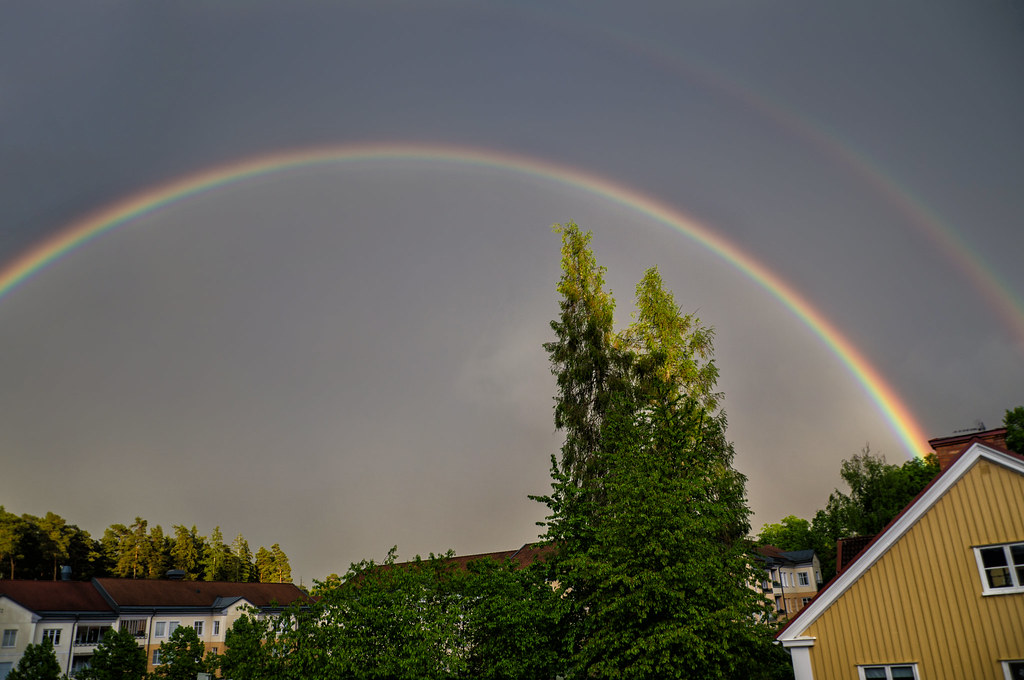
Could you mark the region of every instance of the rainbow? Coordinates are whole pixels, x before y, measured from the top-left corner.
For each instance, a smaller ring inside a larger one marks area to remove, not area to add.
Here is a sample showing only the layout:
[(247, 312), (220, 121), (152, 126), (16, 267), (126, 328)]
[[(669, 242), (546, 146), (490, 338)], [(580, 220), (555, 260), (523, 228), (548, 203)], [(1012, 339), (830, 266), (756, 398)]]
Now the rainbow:
[(516, 154), (465, 147), (407, 144), (365, 144), (294, 150), (268, 154), (216, 167), (148, 189), (101, 209), (39, 243), (0, 270), (0, 300), (39, 271), (88, 242), (143, 215), (150, 214), (180, 200), (247, 179), (295, 168), (389, 159), (448, 163), (513, 171), (567, 185), (629, 208), (682, 233), (727, 261), (779, 301), (819, 337), (849, 370), (884, 416), (910, 455), (920, 455), (927, 436), (896, 392), (847, 338), (800, 294), (776, 274), (706, 226), (674, 208), (636, 190), (582, 170)]
[(752, 84), (739, 81), (711, 63), (689, 56), (685, 59), (680, 58), (667, 46), (646, 40), (639, 40), (619, 30), (604, 30), (603, 37), (622, 44), (626, 49), (678, 74), (708, 90), (734, 100), (767, 119), (794, 137), (808, 143), (857, 177), (888, 202), (904, 219), (907, 224), (922, 235), (932, 246), (937, 248), (973, 287), (995, 315), (1013, 335), (1019, 347), (1024, 348), (1024, 301), (982, 256), (966, 242), (954, 227), (895, 177), (861, 150), (822, 123), (786, 105), (776, 98), (760, 92)]

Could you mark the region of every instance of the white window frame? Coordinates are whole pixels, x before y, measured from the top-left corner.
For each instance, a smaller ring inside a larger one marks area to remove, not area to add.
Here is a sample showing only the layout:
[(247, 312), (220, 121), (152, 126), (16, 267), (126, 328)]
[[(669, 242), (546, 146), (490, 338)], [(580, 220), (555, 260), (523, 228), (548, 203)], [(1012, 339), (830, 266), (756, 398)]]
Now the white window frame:
[[(1017, 571), (1016, 567), (1021, 565), (1014, 564), (1010, 548), (1019, 546), (1024, 549), (1024, 542), (1012, 542), (1008, 543), (979, 546), (973, 548), (982, 585), (982, 596), (1018, 593), (1024, 593), (1024, 583)], [(1010, 580), (1013, 585), (1001, 587), (990, 586), (987, 571), (982, 560), (982, 550), (989, 550), (995, 548), (1002, 548), (1007, 561)]]
[(165, 621), (158, 621), (154, 623), (154, 637), (162, 638), (167, 636), (166, 630), (167, 626)]
[(203, 620), (197, 620), (193, 622), (193, 627), (197, 634), (197, 636), (201, 638), (204, 634), (204, 628), (205, 628)]
[(162, 663), (160, 659), (160, 649), (158, 648), (153, 650), (152, 659), (152, 665), (155, 666), (161, 665)]
[(797, 581), (799, 586), (810, 586), (810, 579), (806, 571), (800, 571), (797, 575)]
[(891, 670), (895, 667), (910, 667), (912, 671), (914, 680), (919, 680), (919, 677), (916, 663), (893, 663), (891, 664), (868, 664), (857, 667), (859, 680), (871, 680), (866, 678), (865, 673), (866, 669), (870, 669), (881, 668), (885, 670), (886, 674), (886, 680), (892, 680), (892, 675)]
[(220, 633), (220, 621), (218, 620), (214, 620), (213, 623), (213, 630), (212, 634), (217, 637)]
[(18, 629), (4, 629), (3, 632), (2, 641), (0, 641), (0, 645), (4, 648), (12, 648), (17, 646), (17, 637)]
[(1011, 674), (1010, 667), (1010, 663), (1017, 664), (1024, 664), (1024, 659), (1011, 659), (1009, 660), (1004, 660), (1000, 662), (1003, 670), (1004, 676), (1004, 680), (1015, 680)]
[(169, 637), (177, 628), (181, 626), (180, 621), (168, 621), (167, 633)]
[(54, 647), (59, 646), (61, 637), (62, 628), (50, 628), (48, 629), (43, 629), (43, 640), (50, 640), (50, 641)]

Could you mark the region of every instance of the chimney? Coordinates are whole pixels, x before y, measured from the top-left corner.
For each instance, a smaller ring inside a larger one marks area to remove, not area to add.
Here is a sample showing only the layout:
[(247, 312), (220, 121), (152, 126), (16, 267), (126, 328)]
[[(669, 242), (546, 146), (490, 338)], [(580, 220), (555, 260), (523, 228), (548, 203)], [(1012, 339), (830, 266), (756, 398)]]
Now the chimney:
[(973, 441), (978, 440), (985, 445), (989, 445), (1006, 450), (1006, 428), (997, 428), (979, 432), (972, 431), (964, 434), (957, 434), (952, 436), (932, 439), (928, 442), (937, 456), (941, 471), (947, 469)]

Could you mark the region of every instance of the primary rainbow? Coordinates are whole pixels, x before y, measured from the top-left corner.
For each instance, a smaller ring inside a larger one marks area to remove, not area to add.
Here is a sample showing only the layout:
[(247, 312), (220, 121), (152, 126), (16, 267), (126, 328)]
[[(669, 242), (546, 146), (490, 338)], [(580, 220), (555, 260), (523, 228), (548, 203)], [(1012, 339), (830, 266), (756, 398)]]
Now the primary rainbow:
[(464, 147), (409, 144), (368, 144), (293, 150), (264, 155), (212, 168), (141, 192), (113, 204), (71, 225), (33, 247), (0, 270), (0, 300), (28, 278), (85, 243), (138, 217), (158, 210), (179, 200), (253, 177), (293, 168), (386, 159), (428, 161), (503, 169), (553, 181), (599, 196), (634, 210), (679, 231), (729, 262), (782, 303), (819, 337), (844, 364), (881, 411), (910, 454), (920, 455), (926, 440), (923, 430), (899, 396), (851, 342), (799, 293), (773, 272), (706, 226), (681, 212), (636, 190), (582, 170), (534, 158), (503, 152)]

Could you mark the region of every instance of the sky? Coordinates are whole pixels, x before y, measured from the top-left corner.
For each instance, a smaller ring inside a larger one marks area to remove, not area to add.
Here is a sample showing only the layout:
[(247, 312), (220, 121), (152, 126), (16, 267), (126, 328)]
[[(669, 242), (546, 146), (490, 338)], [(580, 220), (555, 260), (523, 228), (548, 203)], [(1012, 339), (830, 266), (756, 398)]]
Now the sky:
[(617, 327), (629, 324), (635, 285), (648, 267), (657, 266), (682, 309), (716, 329), (716, 358), (737, 468), (746, 475), (753, 529), (791, 514), (810, 518), (840, 483), (839, 464), (867, 447), (897, 464), (927, 450), (926, 439), (1001, 421), (1005, 410), (1024, 403), (1024, 5), (1018, 0), (859, 2), (712, 0), (613, 2), (324, 1), (5, 3), (0, 7), (0, 450), (0, 504), (16, 514), (56, 512), (98, 537), (112, 523), (182, 524), (286, 550), (296, 579), (308, 585), (361, 559), (381, 560), (395, 544), (402, 559), (450, 550), (466, 554), (512, 549), (537, 538), (546, 509), (527, 497), (550, 490), (549, 462), (562, 443), (552, 421), (554, 383), (543, 347), (558, 309), (559, 242), (550, 225), (573, 220), (589, 231), (617, 304)]

